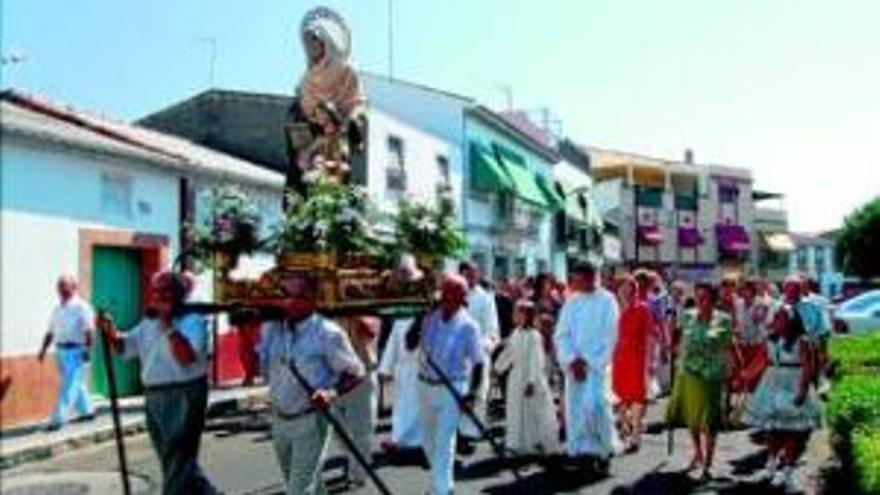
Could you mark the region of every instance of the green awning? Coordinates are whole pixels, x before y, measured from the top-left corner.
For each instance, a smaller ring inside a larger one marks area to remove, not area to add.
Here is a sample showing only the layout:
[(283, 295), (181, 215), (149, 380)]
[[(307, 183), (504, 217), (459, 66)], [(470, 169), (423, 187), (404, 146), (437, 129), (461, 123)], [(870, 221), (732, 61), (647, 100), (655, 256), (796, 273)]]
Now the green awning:
[(507, 192), (511, 193), (515, 192), (515, 186), (509, 175), (495, 157), (493, 153), (476, 143), (471, 143), (470, 164), (470, 175), (472, 187), (477, 190), (497, 192)]
[(559, 191), (554, 183), (549, 182), (544, 178), (540, 176), (537, 176), (537, 180), (538, 184), (551, 206), (555, 210), (561, 210), (565, 208), (566, 200), (565, 196)]
[(552, 209), (551, 203), (539, 184), (536, 175), (530, 172), (521, 165), (515, 163), (504, 157), (499, 157), (500, 160), (507, 172), (515, 187), (515, 193), (518, 198), (543, 208)]

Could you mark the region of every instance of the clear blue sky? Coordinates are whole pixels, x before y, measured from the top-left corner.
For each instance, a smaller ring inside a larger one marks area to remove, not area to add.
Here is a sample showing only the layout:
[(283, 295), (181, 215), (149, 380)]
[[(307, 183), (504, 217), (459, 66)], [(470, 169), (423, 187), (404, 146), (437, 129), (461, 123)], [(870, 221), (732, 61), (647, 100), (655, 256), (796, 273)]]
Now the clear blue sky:
[[(562, 118), (566, 133), (583, 143), (676, 158), (689, 146), (695, 150), (697, 161), (752, 167), (760, 188), (785, 192), (793, 229), (812, 230), (835, 227), (850, 209), (880, 192), (880, 0), (540, 0), (394, 0), (395, 76), (478, 97), (493, 108), (505, 105), (501, 84), (512, 87), (515, 107), (549, 107)], [(295, 33), (302, 13), (319, 2), (262, 0), (2, 0), (2, 54), (23, 53), (26, 62), (3, 67), (3, 83), (73, 105), (125, 119), (135, 118), (204, 90), (209, 83), (210, 37), (218, 42), (213, 86), (290, 93), (304, 64)], [(343, 13), (355, 34), (354, 58), (360, 69), (387, 72), (388, 0), (322, 1)]]

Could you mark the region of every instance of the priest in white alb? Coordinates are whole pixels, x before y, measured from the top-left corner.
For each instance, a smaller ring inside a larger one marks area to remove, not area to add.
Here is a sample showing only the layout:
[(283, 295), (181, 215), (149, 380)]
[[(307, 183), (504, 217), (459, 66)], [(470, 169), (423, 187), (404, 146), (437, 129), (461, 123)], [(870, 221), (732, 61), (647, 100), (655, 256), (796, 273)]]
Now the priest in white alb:
[(618, 307), (615, 298), (609, 291), (597, 286), (597, 270), (595, 266), (587, 262), (577, 264), (570, 270), (569, 282), (572, 293), (561, 309), (554, 337), (558, 361), (565, 375), (565, 412), (567, 436), (567, 452), (572, 461), (579, 463), (589, 463), (591, 467), (599, 471), (607, 471), (610, 458), (618, 445), (611, 407), (607, 396), (608, 366), (617, 339)]

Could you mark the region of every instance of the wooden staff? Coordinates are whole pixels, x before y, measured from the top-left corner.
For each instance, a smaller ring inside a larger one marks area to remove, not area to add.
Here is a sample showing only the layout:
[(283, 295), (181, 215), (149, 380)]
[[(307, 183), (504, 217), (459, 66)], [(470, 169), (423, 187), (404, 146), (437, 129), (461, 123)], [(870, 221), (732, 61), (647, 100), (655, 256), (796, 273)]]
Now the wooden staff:
[[(328, 422), (339, 437), (356, 460), (367, 473), (379, 491), (384, 495), (392, 495), (392, 493), (375, 471), (375, 470), (364, 454), (360, 451), (354, 441), (345, 427), (337, 417), (327, 408), (317, 407), (317, 409)], [(287, 365), (293, 376), (310, 397), (317, 391), (315, 389), (301, 373), (293, 359), (289, 359)]]
[[(131, 491), (128, 474), (128, 466), (120, 415), (118, 401), (118, 392), (116, 379), (110, 349), (110, 342), (103, 330), (99, 330), (103, 350), (102, 355), (107, 376), (109, 397), (114, 428), (114, 433), (117, 450), (122, 486), (124, 495), (130, 495)], [(104, 309), (99, 309), (98, 314), (98, 320), (107, 320), (107, 311)]]
[[(497, 443), (489, 430), (476, 415), (456, 388), (449, 378), (432, 359), (429, 353), (423, 352), (427, 364), (438, 377), (444, 386), (454, 399), (461, 412), (472, 421), (479, 431), (480, 435), (491, 447), (495, 454), (511, 472), (518, 483), (524, 482), (516, 465), (510, 462), (503, 447)], [(491, 365), (486, 362), (485, 366)]]

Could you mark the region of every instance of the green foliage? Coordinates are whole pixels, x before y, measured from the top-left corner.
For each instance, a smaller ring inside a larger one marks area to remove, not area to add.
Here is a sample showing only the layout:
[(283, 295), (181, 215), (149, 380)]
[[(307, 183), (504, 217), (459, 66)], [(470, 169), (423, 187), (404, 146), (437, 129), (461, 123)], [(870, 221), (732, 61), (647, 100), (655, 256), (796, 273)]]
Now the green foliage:
[(204, 221), (186, 226), (193, 244), (192, 248), (196, 259), (202, 263), (207, 263), (215, 252), (225, 252), (235, 258), (243, 254), (249, 254), (260, 248), (259, 232), (261, 221), (258, 207), (245, 193), (235, 186), (227, 185), (211, 189), (208, 198), (208, 214)]
[(829, 425), (843, 440), (843, 459), (852, 461), (850, 467), (859, 492), (867, 494), (880, 493), (880, 332), (871, 332), (864, 335), (832, 338), (829, 348), (830, 356), (835, 366), (836, 379), (830, 394), (826, 411)]
[(456, 221), (454, 203), (449, 190), (446, 188), (439, 191), (438, 203), (436, 207), (429, 204), (408, 199), (402, 199), (398, 205), (398, 211), (394, 217), (395, 229), (395, 238), (400, 249), (412, 253), (423, 253), (438, 256), (442, 258), (456, 257), (462, 254), (467, 246), (464, 236)]
[(853, 432), (852, 439), (853, 466), (859, 488), (861, 493), (870, 494), (880, 493), (880, 428), (859, 428)]
[(880, 196), (855, 211), (846, 217), (844, 224), (837, 238), (836, 249), (837, 261), (845, 273), (857, 276), (866, 279), (880, 276), (880, 258), (877, 254), (880, 250)]
[(873, 374), (880, 377), (880, 331), (874, 331), (857, 336), (838, 336), (832, 339), (829, 346), (829, 352), (837, 375), (841, 376), (861, 374)]
[(351, 253), (377, 254), (384, 246), (371, 227), (376, 220), (375, 211), (365, 191), (357, 186), (324, 182), (319, 182), (312, 186), (307, 198), (292, 191), (288, 193), (288, 208), (283, 222), (277, 226), (269, 241), (270, 247), (277, 252), (293, 251), (307, 253), (334, 252), (340, 254)]
[(880, 380), (876, 376), (862, 375), (843, 376), (845, 377), (836, 382), (830, 393), (827, 408), (827, 415), (830, 426), (837, 432), (846, 438), (856, 427), (880, 427)]

